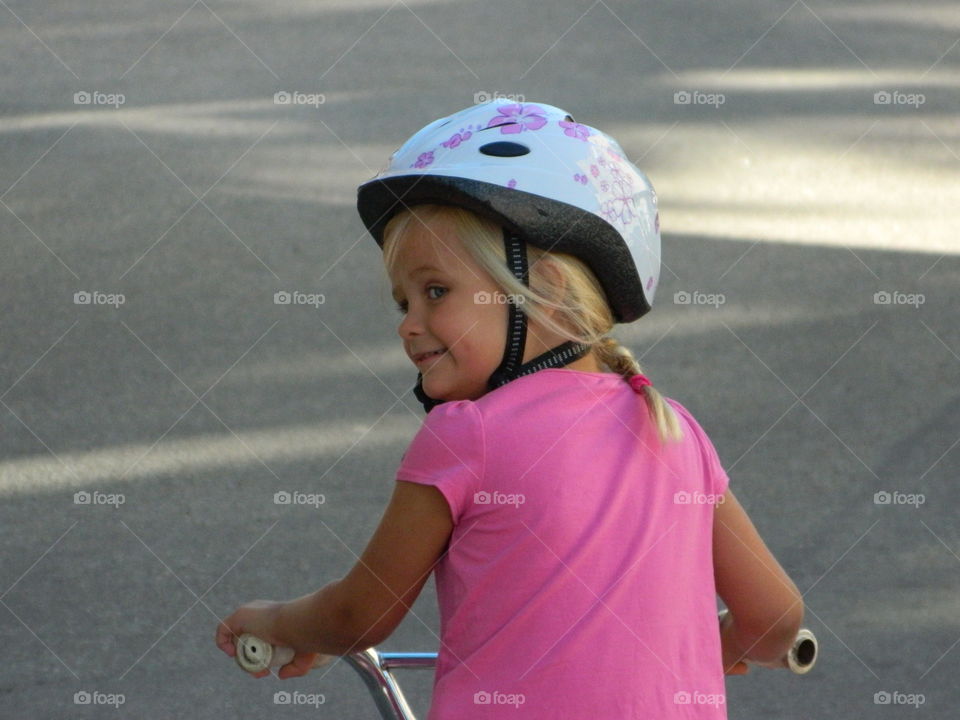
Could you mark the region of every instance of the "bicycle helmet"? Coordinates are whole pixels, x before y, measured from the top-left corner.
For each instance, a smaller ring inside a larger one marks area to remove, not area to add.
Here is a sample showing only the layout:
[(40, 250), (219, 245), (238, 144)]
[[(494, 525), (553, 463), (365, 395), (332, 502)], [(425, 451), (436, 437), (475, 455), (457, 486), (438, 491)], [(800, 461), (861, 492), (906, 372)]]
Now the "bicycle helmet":
[[(603, 289), (616, 323), (629, 323), (650, 311), (660, 273), (660, 239), (656, 192), (645, 175), (629, 161), (618, 143), (606, 133), (576, 122), (566, 110), (540, 103), (513, 103), (495, 99), (430, 122), (401, 145), (378, 174), (358, 187), (357, 208), (363, 222), (382, 249), (385, 224), (400, 210), (424, 203), (458, 206), (491, 219), (503, 227), (507, 263), (516, 278), (528, 286), (526, 242), (548, 251), (568, 253), (582, 260), (596, 276)], [(487, 382), (490, 390), (537, 370), (569, 364), (589, 352), (589, 345), (568, 341), (521, 365), (526, 337), (526, 316), (516, 304), (509, 303), (508, 329), (503, 361)], [(423, 393), (421, 372), (414, 392), (427, 411), (441, 402)]]

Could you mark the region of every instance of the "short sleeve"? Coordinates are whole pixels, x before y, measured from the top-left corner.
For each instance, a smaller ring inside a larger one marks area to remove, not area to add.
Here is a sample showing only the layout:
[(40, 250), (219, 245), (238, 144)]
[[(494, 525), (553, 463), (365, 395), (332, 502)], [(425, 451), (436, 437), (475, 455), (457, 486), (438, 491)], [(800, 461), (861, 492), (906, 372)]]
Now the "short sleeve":
[(396, 479), (435, 486), (444, 496), (449, 506), (454, 524), (458, 522), (465, 509), (472, 503), (484, 473), (485, 449), (482, 416), (473, 401), (463, 400), (445, 402), (433, 408), (427, 415), (420, 429), (405, 452), (396, 474)]
[(693, 435), (688, 442), (692, 440), (700, 456), (711, 490), (711, 494), (722, 495), (726, 492), (729, 484), (729, 478), (721, 463), (719, 456), (712, 442), (703, 429), (686, 408), (673, 399), (667, 398), (665, 399), (685, 421), (686, 429)]

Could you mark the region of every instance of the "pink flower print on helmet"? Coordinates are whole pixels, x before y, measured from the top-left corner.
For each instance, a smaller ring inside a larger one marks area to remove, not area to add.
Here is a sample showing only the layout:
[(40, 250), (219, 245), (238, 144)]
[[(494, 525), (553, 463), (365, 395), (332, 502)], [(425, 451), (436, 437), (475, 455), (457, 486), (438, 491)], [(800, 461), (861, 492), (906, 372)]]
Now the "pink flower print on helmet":
[(431, 150), (430, 152), (421, 153), (418, 157), (416, 161), (409, 167), (416, 168), (426, 168), (433, 162), (434, 158), (434, 154)]
[(461, 142), (468, 140), (472, 135), (472, 131), (461, 129), (459, 132), (455, 133), (447, 140), (442, 143), (443, 147), (450, 148), (455, 148), (459, 146)]
[(543, 127), (547, 122), (543, 109), (536, 105), (511, 104), (497, 107), (499, 114), (488, 121), (487, 127), (501, 126), (501, 134), (516, 134), (526, 130), (537, 130)]
[(585, 126), (578, 123), (566, 121), (560, 121), (559, 125), (564, 128), (565, 135), (586, 141), (590, 134), (589, 129)]

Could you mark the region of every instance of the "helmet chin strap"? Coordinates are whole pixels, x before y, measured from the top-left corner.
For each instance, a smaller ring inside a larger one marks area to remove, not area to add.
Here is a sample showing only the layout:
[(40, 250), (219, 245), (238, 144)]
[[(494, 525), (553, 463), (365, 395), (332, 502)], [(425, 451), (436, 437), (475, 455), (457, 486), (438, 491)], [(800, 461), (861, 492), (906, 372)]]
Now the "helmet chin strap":
[[(488, 392), (517, 378), (543, 369), (570, 364), (589, 352), (590, 346), (583, 343), (568, 341), (543, 353), (525, 364), (521, 364), (525, 348), (527, 325), (526, 315), (511, 298), (508, 303), (509, 316), (504, 354), (500, 364), (487, 381)], [(504, 244), (508, 267), (516, 278), (529, 288), (529, 282), (526, 245), (524, 240), (504, 229)], [(414, 392), (428, 414), (433, 407), (447, 401), (429, 397), (422, 388), (422, 373), (418, 373), (417, 382)]]

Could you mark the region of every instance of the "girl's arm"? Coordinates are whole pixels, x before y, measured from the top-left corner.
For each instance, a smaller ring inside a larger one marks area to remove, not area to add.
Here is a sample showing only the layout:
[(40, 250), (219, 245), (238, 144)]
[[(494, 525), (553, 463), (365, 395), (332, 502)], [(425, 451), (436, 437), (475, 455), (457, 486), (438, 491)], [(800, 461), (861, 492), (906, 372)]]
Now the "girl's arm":
[[(448, 504), (441, 492), (432, 486), (398, 480), (390, 501), (376, 530), (359, 560), (347, 575), (311, 594), (285, 604), (280, 610), (276, 622), (276, 634), (288, 645), (303, 652), (345, 655), (379, 644), (389, 637), (414, 603), (434, 566), (444, 553), (453, 528), (453, 524)], [(334, 621), (342, 627), (329, 627)]]
[(762, 662), (777, 661), (788, 652), (803, 621), (804, 612), (802, 596), (795, 585), (768, 549), (748, 516), (729, 488), (722, 503), (718, 503), (714, 512), (713, 547), (715, 582), (718, 593), (730, 612), (721, 634), (726, 667), (729, 660), (747, 659)]

